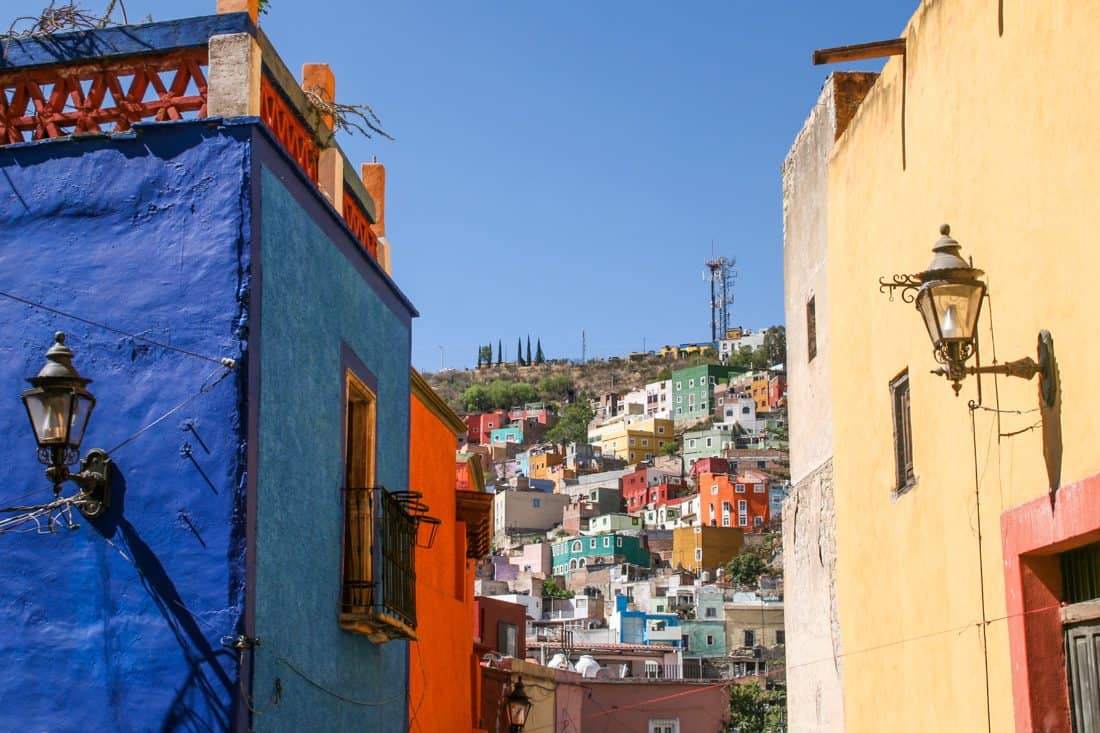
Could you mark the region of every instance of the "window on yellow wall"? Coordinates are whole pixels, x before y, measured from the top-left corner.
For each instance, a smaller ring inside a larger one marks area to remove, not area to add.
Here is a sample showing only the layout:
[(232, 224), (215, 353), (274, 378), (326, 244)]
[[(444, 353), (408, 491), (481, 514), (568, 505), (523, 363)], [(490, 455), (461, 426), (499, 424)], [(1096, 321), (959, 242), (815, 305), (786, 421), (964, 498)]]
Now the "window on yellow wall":
[(906, 369), (891, 381), (889, 386), (891, 396), (893, 419), (893, 429), (896, 480), (895, 491), (900, 492), (910, 489), (915, 482), (913, 461), (908, 370)]
[(373, 572), (371, 551), (373, 538), (373, 503), (375, 424), (376, 401), (374, 394), (349, 370), (346, 374), (345, 440), (344, 540), (342, 570), (342, 617), (347, 618), (368, 614), (372, 606)]

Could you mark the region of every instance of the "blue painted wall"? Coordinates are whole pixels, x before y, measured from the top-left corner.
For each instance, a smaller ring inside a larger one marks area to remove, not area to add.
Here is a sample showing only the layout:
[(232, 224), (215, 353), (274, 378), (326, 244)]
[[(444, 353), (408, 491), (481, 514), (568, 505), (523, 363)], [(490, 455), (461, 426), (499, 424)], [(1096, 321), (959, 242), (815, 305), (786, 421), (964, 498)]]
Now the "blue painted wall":
[[(84, 446), (110, 449), (117, 468), (113, 505), (105, 518), (54, 534), (0, 534), (0, 654), (6, 669), (0, 680), (0, 731), (188, 731), (225, 729), (233, 718), (238, 659), (218, 641), (240, 627), (244, 570), (242, 372), (232, 372), (200, 397), (200, 391), (224, 372), (220, 366), (0, 297), (0, 318), (6, 335), (0, 342), (0, 460), (5, 468), (0, 506), (46, 501), (50, 496), (19, 395), (40, 365), (54, 330), (66, 331), (77, 362), (98, 399)], [(203, 355), (242, 358), (238, 327), (248, 317), (241, 300), (248, 268), (249, 204), (247, 195), (250, 127), (180, 124), (148, 126), (126, 137), (65, 140), (0, 148), (0, 290)], [(182, 408), (118, 448), (130, 436), (192, 397)]]
[(408, 644), (396, 641), (381, 645), (339, 627), (342, 531), (342, 343), (356, 355), (377, 382), (376, 481), (391, 489), (407, 489), (408, 475), (410, 320), (412, 313), (331, 215), (318, 196), (287, 166), (281, 154), (269, 154), (265, 136), (257, 132), (260, 271), (260, 386), (256, 529), (255, 631), (263, 645), (255, 651), (254, 700), (264, 713), (253, 717), (255, 731), (290, 731), (325, 730), (405, 731)]

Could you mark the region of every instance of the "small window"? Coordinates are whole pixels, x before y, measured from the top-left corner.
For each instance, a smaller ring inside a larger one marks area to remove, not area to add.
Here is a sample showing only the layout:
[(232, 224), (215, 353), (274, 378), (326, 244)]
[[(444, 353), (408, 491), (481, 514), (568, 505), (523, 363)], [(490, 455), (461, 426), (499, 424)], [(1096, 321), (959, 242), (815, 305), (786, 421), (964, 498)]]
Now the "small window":
[(705, 618), (717, 618), (717, 609), (713, 607), (707, 607), (705, 610)]
[(717, 495), (718, 493), (718, 484), (713, 484), (711, 488), (711, 494), (713, 495)]
[(889, 384), (891, 396), (893, 417), (896, 482), (896, 492), (905, 491), (915, 483), (913, 464), (910, 406), (910, 396), (907, 368)]
[(516, 657), (518, 652), (517, 646), (518, 634), (518, 630), (516, 625), (502, 622), (498, 622), (498, 628), (497, 651), (505, 656)]
[(597, 545), (597, 541), (596, 538), (592, 538), (591, 540), (590, 538), (590, 547), (591, 549), (595, 549)]
[(610, 548), (611, 546), (611, 538), (609, 537), (605, 537), (603, 541), (603, 547), (606, 548)]
[(737, 483), (735, 486), (735, 493), (746, 493), (746, 486), (742, 483)]
[(722, 501), (722, 509), (723, 513), (730, 513), (732, 510), (732, 506), (731, 502), (727, 501)]
[(722, 522), (722, 527), (731, 527), (731, 517), (728, 515), (723, 515)]
[[(680, 733), (679, 720), (675, 719), (667, 720), (669, 719), (657, 720), (651, 719), (648, 724), (647, 733)], [(648, 663), (647, 661), (647, 677), (648, 675)]]
[(748, 526), (747, 516), (745, 515), (739, 515), (738, 522), (738, 526), (743, 527)]
[(657, 434), (664, 434), (665, 430), (664, 426), (658, 426), (657, 432), (659, 433)]
[(644, 438), (642, 440), (641, 438), (641, 443), (642, 447), (648, 447), (649, 445), (649, 440)]
[(689, 389), (690, 389), (694, 388), (695, 384), (695, 380), (694, 379), (690, 379), (689, 382)]
[(616, 537), (616, 546), (618, 547), (622, 547), (622, 538), (620, 537)]
[(745, 513), (747, 510), (747, 500), (738, 500), (738, 509), (739, 513)]
[(754, 484), (753, 489), (753, 493), (765, 493), (765, 485), (761, 483), (757, 483), (759, 484)]
[(703, 552), (702, 548), (695, 548), (695, 562), (702, 562), (703, 558)]
[(708, 647), (713, 646), (714, 642), (714, 637), (711, 635), (707, 635), (706, 638), (706, 644)]
[(744, 631), (743, 642), (744, 640), (743, 646), (747, 647), (751, 647), (755, 646), (755, 631), (751, 629), (746, 629)]
[(761, 528), (763, 525), (763, 518), (760, 516), (754, 516), (753, 520), (753, 524), (755, 528)]
[(580, 552), (583, 550), (583, 546), (582, 541), (578, 540), (573, 542), (571, 550), (573, 552)]
[(806, 320), (808, 353), (808, 361), (812, 361), (816, 355), (816, 318), (815, 297), (812, 296), (807, 303), (806, 308)]
[(750, 407), (746, 406), (745, 406), (741, 409), (742, 414), (749, 414), (750, 412)]
[(710, 448), (711, 447), (713, 446), (713, 439), (709, 437), (707, 438), (706, 439), (706, 447)]
[(682, 382), (677, 380), (675, 388), (678, 390), (682, 389)]
[(776, 631), (776, 645), (785, 645), (785, 631), (781, 629)]

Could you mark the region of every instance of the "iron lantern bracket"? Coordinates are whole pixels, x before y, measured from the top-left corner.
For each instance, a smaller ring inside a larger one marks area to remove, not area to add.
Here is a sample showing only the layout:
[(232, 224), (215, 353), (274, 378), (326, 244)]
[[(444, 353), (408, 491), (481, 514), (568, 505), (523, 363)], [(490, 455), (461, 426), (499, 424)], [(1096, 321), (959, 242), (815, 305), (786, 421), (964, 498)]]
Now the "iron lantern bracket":
[(107, 453), (100, 449), (91, 449), (80, 462), (80, 469), (79, 473), (65, 475), (55, 486), (67, 480), (73, 481), (80, 489), (83, 500), (77, 504), (81, 512), (90, 519), (101, 516), (109, 506), (110, 493), (109, 486), (113, 464)]
[(893, 301), (895, 290), (900, 290), (901, 299), (906, 303), (915, 303), (916, 293), (922, 285), (923, 281), (920, 275), (910, 274), (894, 274), (888, 282), (885, 277), (879, 277), (879, 293), (888, 293), (891, 301)]
[[(1057, 397), (1057, 385), (1055, 377), (1053, 341), (1050, 331), (1042, 330), (1038, 336), (1037, 354), (1038, 361), (1027, 356), (1013, 361), (984, 366), (970, 366), (965, 368), (965, 373), (972, 375), (993, 374), (1030, 380), (1039, 374), (1040, 393), (1043, 403), (1048, 407), (1053, 407)], [(932, 370), (933, 374), (951, 379), (952, 377), (948, 369), (942, 367)]]

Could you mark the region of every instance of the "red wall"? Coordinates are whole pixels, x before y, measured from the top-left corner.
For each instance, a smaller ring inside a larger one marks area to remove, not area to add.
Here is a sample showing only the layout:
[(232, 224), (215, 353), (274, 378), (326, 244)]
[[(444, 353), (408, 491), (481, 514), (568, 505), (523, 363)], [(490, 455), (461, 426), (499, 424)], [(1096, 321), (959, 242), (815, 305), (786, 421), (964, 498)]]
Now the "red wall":
[(411, 399), (410, 458), (409, 488), (424, 493), (422, 501), (429, 506), (429, 514), (442, 520), (431, 549), (417, 547), (416, 554), (417, 630), (419, 641), (410, 644), (409, 681), (409, 716), (411, 733), (439, 731), (472, 731), (474, 724), (475, 698), (480, 672), (473, 648), (473, 635), (468, 625), (461, 621), (473, 616), (473, 562), (466, 559), (466, 526), (456, 519), (456, 497), (455, 434), (414, 395)]
[(1045, 496), (1004, 512), (1001, 518), (1006, 600), (1016, 725), (1018, 733), (1033, 731), (1068, 733), (1071, 729), (1065, 654), (1060, 609), (1062, 586), (1059, 553), (1100, 540), (1100, 475), (1094, 475), (1079, 482), (1062, 486), (1052, 498)]

